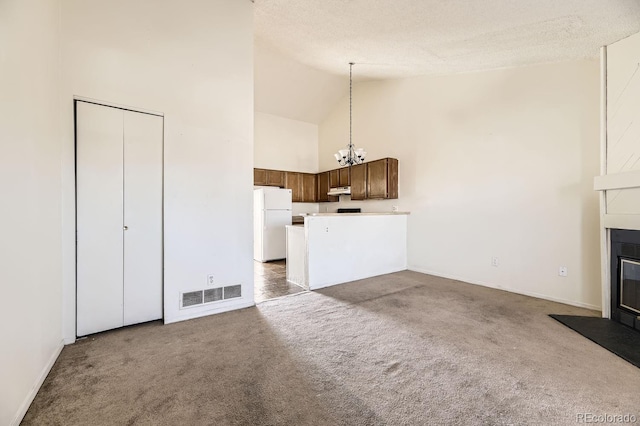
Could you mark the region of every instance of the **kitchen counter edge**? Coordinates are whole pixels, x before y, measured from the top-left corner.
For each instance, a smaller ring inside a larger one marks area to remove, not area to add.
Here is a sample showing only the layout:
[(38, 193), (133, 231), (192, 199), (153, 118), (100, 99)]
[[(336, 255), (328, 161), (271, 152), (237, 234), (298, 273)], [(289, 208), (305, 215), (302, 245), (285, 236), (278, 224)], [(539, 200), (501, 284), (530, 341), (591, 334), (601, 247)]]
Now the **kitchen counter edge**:
[(409, 215), (411, 212), (365, 212), (363, 213), (314, 213), (306, 215), (306, 217), (331, 216), (365, 216), (388, 215)]

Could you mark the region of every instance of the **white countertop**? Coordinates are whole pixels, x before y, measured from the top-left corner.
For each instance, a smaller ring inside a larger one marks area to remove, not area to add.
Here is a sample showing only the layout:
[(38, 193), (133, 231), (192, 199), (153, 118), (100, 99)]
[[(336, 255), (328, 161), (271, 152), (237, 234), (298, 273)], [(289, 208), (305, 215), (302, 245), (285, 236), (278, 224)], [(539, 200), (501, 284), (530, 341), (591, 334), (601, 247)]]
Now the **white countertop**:
[(306, 215), (306, 217), (329, 216), (369, 216), (392, 215), (409, 215), (411, 212), (364, 212), (362, 213), (313, 213)]

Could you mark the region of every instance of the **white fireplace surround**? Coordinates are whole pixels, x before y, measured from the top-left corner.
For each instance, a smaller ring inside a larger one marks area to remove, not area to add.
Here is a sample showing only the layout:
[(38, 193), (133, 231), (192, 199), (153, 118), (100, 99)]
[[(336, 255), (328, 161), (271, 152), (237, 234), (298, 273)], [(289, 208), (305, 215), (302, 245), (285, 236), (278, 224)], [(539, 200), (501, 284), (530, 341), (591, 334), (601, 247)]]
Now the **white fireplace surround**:
[(611, 318), (610, 229), (640, 230), (640, 152), (640, 145), (637, 138), (640, 133), (640, 125), (634, 125), (635, 112), (640, 109), (640, 49), (640, 33), (601, 49), (601, 174), (594, 179), (594, 189), (600, 193), (601, 278), (602, 282), (602, 317)]

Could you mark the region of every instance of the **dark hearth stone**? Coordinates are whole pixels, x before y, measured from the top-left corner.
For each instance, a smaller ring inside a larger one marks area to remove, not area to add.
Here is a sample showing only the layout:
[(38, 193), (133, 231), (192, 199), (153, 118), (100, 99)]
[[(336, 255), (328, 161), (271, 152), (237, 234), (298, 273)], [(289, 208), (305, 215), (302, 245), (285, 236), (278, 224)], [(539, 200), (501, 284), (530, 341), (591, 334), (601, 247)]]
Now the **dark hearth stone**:
[(640, 332), (618, 323), (605, 318), (549, 314), (549, 316), (617, 355), (640, 369)]

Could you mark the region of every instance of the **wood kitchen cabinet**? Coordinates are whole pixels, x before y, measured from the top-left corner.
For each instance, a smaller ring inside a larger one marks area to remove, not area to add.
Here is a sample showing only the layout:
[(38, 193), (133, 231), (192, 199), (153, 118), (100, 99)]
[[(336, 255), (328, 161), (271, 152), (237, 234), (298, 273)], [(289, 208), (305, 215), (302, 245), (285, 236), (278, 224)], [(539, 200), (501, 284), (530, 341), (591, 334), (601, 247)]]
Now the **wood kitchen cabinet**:
[(303, 173), (302, 176), (302, 202), (317, 202), (317, 174)]
[(317, 175), (317, 202), (334, 202), (339, 201), (339, 197), (335, 196), (328, 196), (328, 192), (330, 187), (330, 172), (322, 172)]
[(292, 189), (292, 202), (303, 202), (303, 188), (302, 173), (296, 172), (285, 172), (285, 189)]
[(358, 165), (336, 169), (316, 174), (254, 168), (254, 185), (282, 187), (292, 190), (292, 202), (338, 202), (340, 197), (327, 195), (330, 188), (351, 186), (351, 200), (382, 199), (398, 199), (398, 159), (385, 158), (380, 160), (373, 161)]
[(342, 168), (329, 171), (329, 182), (330, 188), (341, 187), (345, 187), (350, 185), (350, 178), (349, 167)]
[(398, 199), (398, 159), (386, 158), (367, 163), (366, 182), (368, 199)]
[(266, 186), (267, 184), (267, 176), (266, 171), (267, 170), (263, 169), (254, 168), (254, 185), (259, 186)]
[(268, 187), (269, 186), (285, 187), (285, 172), (277, 170), (267, 170), (266, 177)]
[(340, 174), (339, 169), (335, 169), (328, 172), (329, 174), (329, 186), (330, 188), (334, 188), (340, 186)]
[(285, 172), (285, 188), (292, 190), (292, 202), (317, 202), (317, 177), (315, 174), (295, 172)]
[(270, 186), (281, 187), (281, 188), (285, 186), (285, 171), (254, 168), (254, 185), (259, 186)]
[(339, 169), (339, 185), (337, 186), (345, 187), (350, 185), (350, 167), (346, 167), (344, 168)]
[(351, 167), (351, 177), (350, 181), (351, 191), (351, 200), (365, 200), (367, 197), (367, 163), (356, 165)]

